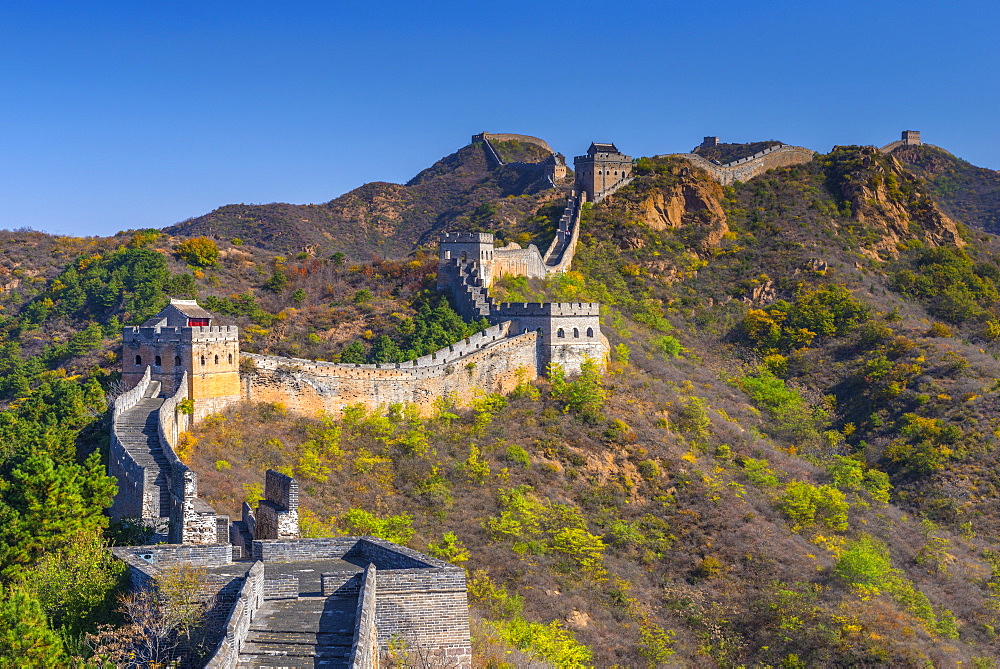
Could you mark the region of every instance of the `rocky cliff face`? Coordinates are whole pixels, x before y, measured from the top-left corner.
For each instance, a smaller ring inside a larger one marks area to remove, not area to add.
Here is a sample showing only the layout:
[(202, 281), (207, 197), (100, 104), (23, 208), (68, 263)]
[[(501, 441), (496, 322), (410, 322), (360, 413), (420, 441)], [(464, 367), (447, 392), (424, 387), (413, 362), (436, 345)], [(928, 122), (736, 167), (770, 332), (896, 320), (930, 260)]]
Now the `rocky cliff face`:
[(678, 183), (649, 192), (638, 204), (641, 220), (653, 230), (676, 229), (686, 225), (696, 225), (705, 226), (707, 233), (701, 241), (703, 251), (718, 246), (724, 234), (729, 231), (724, 210), (721, 205), (722, 189), (716, 182), (685, 176)]
[(932, 247), (946, 245), (965, 246), (955, 222), (940, 210), (923, 184), (903, 167), (897, 159), (880, 155), (876, 149), (865, 147), (848, 163), (852, 169), (841, 174), (839, 181), (840, 195), (849, 203), (858, 222), (878, 235), (878, 240), (860, 249), (862, 253), (877, 259), (885, 259), (898, 256), (900, 243), (915, 238)]

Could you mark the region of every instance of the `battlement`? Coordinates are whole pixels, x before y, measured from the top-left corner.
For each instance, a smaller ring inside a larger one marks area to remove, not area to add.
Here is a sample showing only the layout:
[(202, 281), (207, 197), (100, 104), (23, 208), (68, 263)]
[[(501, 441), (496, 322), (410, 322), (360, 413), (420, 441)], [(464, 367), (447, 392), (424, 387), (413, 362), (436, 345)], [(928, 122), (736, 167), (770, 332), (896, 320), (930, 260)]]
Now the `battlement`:
[(239, 326), (153, 326), (149, 327), (143, 326), (131, 326), (123, 329), (123, 335), (133, 334), (145, 339), (159, 339), (165, 341), (178, 341), (189, 338), (197, 339), (204, 338), (217, 338), (238, 339), (239, 333)]
[(506, 317), (541, 316), (600, 316), (600, 303), (500, 303), (498, 307), (498, 313)]
[(445, 232), (441, 234), (440, 243), (460, 243), (465, 244), (469, 243), (480, 244), (488, 244), (493, 245), (495, 236), (491, 233), (471, 232)]

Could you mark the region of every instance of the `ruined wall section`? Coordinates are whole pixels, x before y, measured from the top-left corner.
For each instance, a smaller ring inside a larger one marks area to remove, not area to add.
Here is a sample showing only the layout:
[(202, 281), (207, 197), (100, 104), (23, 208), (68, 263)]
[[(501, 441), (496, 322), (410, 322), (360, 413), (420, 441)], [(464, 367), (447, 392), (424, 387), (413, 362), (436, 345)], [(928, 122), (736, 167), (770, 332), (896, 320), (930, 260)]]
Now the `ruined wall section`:
[(265, 477), (265, 497), (256, 509), (253, 538), (261, 540), (270, 539), (293, 539), (299, 536), (298, 512), (299, 498), (299, 485), (296, 479), (268, 468)]
[(243, 354), (257, 365), (257, 370), (243, 376), (245, 399), (257, 402), (280, 402), (296, 413), (313, 416), (322, 411), (339, 417), (344, 407), (354, 404), (362, 404), (371, 411), (394, 403), (414, 403), (426, 415), (430, 413), (435, 399), (452, 393), (462, 403), (470, 402), (478, 392), (509, 393), (522, 381), (536, 378), (538, 374), (537, 333), (531, 332), (511, 337), (505, 336), (509, 323), (490, 329), (443, 350), (410, 362), (379, 365), (346, 365), (272, 356)]
[(764, 150), (753, 155), (725, 165), (718, 165), (695, 153), (679, 154), (667, 154), (656, 157), (668, 157), (673, 156), (683, 158), (709, 173), (710, 176), (723, 185), (730, 185), (737, 181), (745, 182), (772, 169), (805, 163), (812, 160), (816, 152), (808, 148), (786, 145), (778, 145)]

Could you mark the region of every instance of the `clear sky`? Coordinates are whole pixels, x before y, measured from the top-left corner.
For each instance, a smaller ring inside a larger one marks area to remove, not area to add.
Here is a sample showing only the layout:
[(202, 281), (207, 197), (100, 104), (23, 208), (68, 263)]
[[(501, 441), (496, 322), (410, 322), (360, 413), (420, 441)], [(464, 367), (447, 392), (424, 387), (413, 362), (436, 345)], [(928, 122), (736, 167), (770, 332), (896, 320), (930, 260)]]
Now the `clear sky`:
[(886, 144), (907, 128), (977, 165), (1000, 169), (1000, 57), (1000, 4), (992, 0), (695, 1), (396, 2), (168, 0), (89, 1), (4, 0), (0, 5), (0, 228), (27, 227), (66, 234), (103, 235), (130, 228), (163, 227), (229, 203), (324, 202), (368, 181), (405, 181), (482, 130), (538, 135), (571, 158), (593, 141), (611, 141), (633, 156), (691, 150), (705, 134), (736, 142), (776, 139), (826, 152), (835, 144)]

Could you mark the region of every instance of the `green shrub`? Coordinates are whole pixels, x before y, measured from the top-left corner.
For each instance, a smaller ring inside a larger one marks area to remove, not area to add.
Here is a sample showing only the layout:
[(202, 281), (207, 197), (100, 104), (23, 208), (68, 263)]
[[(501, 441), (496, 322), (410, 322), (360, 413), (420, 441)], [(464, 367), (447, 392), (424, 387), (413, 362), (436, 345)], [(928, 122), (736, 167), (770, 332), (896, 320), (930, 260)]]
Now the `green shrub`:
[(834, 485), (842, 490), (851, 491), (866, 491), (875, 500), (884, 504), (888, 503), (892, 487), (887, 474), (876, 469), (866, 468), (863, 463), (856, 459), (840, 456), (833, 456), (831, 463), (827, 465), (827, 470), (831, 474)]
[(593, 659), (592, 651), (587, 647), (576, 640), (572, 633), (564, 629), (559, 621), (554, 621), (548, 625), (527, 621), (522, 618), (515, 618), (511, 620), (490, 621), (489, 625), (508, 643), (522, 651), (526, 652), (557, 667), (576, 667), (589, 666)]
[(431, 555), (455, 564), (460, 564), (467, 561), (470, 556), (469, 551), (453, 532), (447, 532), (443, 534), (441, 542), (428, 544), (427, 550)]
[(769, 467), (769, 463), (763, 459), (748, 458), (743, 458), (740, 463), (748, 479), (757, 486), (768, 487), (775, 487), (779, 485), (779, 481), (774, 471)]
[(506, 459), (525, 468), (529, 467), (531, 463), (530, 457), (527, 451), (522, 447), (518, 445), (509, 445), (505, 451), (505, 455)]
[(680, 357), (683, 352), (683, 347), (678, 339), (669, 335), (665, 335), (649, 339), (653, 346), (667, 357), (676, 358)]
[(646, 480), (654, 480), (659, 479), (662, 475), (662, 471), (658, 463), (654, 460), (644, 460), (638, 464), (638, 471)]
[(864, 596), (873, 596), (885, 592), (909, 612), (922, 621), (930, 630), (952, 639), (958, 638), (959, 632), (955, 617), (947, 608), (935, 611), (926, 595), (915, 588), (914, 584), (904, 577), (903, 573), (891, 566), (889, 550), (885, 543), (868, 535), (864, 534), (847, 544), (834, 567), (834, 573), (860, 592)]
[(363, 509), (352, 508), (342, 516), (339, 523), (346, 534), (357, 536), (375, 536), (404, 546), (412, 537), (415, 532), (412, 526), (414, 518), (408, 514), (398, 514), (381, 518)]
[(550, 366), (549, 375), (552, 396), (563, 404), (565, 411), (575, 414), (583, 421), (589, 423), (597, 423), (605, 419), (602, 412), (607, 394), (604, 388), (599, 366), (593, 360), (587, 359), (582, 363), (580, 375), (571, 381), (567, 381), (563, 370), (559, 365)]
[(815, 486), (804, 482), (797, 481), (788, 484), (784, 493), (779, 500), (779, 507), (793, 523), (793, 530), (798, 531), (819, 522), (832, 530), (846, 530), (848, 526), (848, 514), (849, 506), (840, 490), (828, 485)]

